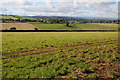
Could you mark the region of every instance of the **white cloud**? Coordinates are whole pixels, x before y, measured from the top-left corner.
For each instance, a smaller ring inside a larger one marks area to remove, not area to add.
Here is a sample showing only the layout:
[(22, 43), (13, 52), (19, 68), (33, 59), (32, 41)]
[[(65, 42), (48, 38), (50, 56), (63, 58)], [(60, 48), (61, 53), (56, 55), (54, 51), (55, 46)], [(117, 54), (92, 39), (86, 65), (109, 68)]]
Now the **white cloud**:
[[(0, 13), (12, 14), (25, 15), (50, 15), (55, 16), (55, 15), (59, 16), (57, 15), (64, 16), (78, 16), (87, 17), (85, 16), (92, 17), (111, 17), (116, 18), (118, 13), (118, 7), (117, 3), (113, 3), (116, 1), (116, 2), (119, 0), (105, 0), (107, 1), (99, 0), (100, 1), (96, 0), (91, 0), (91, 2), (88, 2), (88, 0), (40, 0), (38, 1), (41, 2), (45, 2), (45, 5), (43, 6), (39, 5), (41, 4), (35, 3), (39, 0), (35, 0), (34, 1), (30, 0), (12, 0), (6, 1), (7, 0), (3, 1), (1, 2), (3, 3), (0, 3), (5, 5), (2, 7), (4, 11)], [(59, 2), (59, 4), (55, 4), (54, 2)], [(12, 3), (17, 4), (15, 5), (11, 5)], [(101, 1), (103, 2), (100, 2)]]

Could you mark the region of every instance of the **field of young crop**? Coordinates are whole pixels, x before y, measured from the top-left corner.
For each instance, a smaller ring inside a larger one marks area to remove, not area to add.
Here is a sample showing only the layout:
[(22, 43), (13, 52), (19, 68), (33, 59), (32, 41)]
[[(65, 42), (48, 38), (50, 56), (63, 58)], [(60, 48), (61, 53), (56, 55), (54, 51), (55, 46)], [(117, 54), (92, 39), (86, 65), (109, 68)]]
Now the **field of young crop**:
[(116, 32), (50, 32), (52, 33), (44, 32), (5, 32), (3, 33), (2, 34), (2, 52), (3, 70), (2, 68), (3, 72), (2, 74), (3, 78), (118, 78), (119, 76), (119, 72), (120, 68), (118, 64), (119, 57), (118, 50), (118, 33)]
[(97, 24), (93, 23), (88, 23), (84, 24), (86, 23), (82, 24), (71, 24), (72, 27), (68, 27), (64, 24), (46, 24), (35, 22), (31, 22), (31, 24), (38, 28), (40, 30), (118, 30), (118, 24), (109, 24), (111, 23), (104, 25), (106, 24), (101, 23)]

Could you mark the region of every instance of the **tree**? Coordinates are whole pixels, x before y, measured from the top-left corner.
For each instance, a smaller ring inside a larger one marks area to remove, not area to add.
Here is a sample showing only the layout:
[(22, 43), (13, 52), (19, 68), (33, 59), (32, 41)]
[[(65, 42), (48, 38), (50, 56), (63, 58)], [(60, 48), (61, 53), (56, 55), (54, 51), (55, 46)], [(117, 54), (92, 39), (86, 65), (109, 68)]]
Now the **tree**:
[(37, 30), (39, 29), (35, 28), (33, 29)]
[(16, 27), (11, 27), (10, 30), (16, 30)]
[(66, 26), (70, 26), (70, 25), (69, 21), (66, 21)]

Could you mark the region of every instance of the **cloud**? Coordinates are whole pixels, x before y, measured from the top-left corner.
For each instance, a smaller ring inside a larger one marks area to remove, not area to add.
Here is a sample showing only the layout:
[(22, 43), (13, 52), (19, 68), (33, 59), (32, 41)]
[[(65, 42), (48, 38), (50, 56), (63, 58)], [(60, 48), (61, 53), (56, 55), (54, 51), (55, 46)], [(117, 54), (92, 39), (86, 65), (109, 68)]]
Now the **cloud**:
[[(4, 5), (1, 13), (9, 14), (24, 15), (47, 15), (56, 16), (54, 15), (59, 16), (74, 16), (91, 17), (106, 17), (117, 18), (118, 10), (118, 5), (117, 0), (114, 0), (115, 1), (113, 2), (107, 2), (108, 1), (113, 1), (113, 0), (106, 0), (106, 2), (102, 2), (99, 2), (103, 0), (96, 0), (98, 1), (94, 0), (91, 0), (94, 2), (87, 2), (89, 1), (87, 0), (82, 0), (82, 3), (81, 0), (39, 0), (39, 3), (38, 0), (33, 0), (35, 1), (29, 0), (10, 0), (8, 1), (3, 1), (2, 4)], [(93, 1), (96, 1), (96, 2), (95, 2)]]
[(33, 2), (30, 2), (26, 1), (22, 4), (27, 5), (33, 5)]

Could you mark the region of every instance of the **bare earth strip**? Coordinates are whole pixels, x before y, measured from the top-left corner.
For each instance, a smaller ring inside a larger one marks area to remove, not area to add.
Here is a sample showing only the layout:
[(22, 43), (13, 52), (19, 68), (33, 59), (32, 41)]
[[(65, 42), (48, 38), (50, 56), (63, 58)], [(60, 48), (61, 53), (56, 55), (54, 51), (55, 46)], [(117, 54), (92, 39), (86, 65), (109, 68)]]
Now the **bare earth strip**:
[(2, 30), (10, 30), (10, 28), (15, 27), (17, 31), (18, 30), (35, 30), (36, 27), (31, 24), (27, 23), (0, 23), (1, 26), (2, 24)]
[[(64, 48), (60, 48), (46, 49), (41, 49), (28, 51), (18, 52), (11, 53), (12, 55), (13, 56), (8, 57), (4, 57), (1, 59), (9, 59), (18, 57), (25, 56), (34, 55), (43, 53), (54, 52), (66, 49), (67, 48), (71, 47), (84, 46), (94, 46), (104, 44), (108, 42), (118, 42), (118, 40), (108, 40), (110, 41), (100, 42), (98, 44), (94, 43), (86, 43), (82, 44), (70, 45), (65, 45)], [(4, 56), (7, 54), (2, 55)], [(13, 55), (13, 54), (14, 54), (15, 55)], [(22, 55), (19, 55), (20, 54)]]

